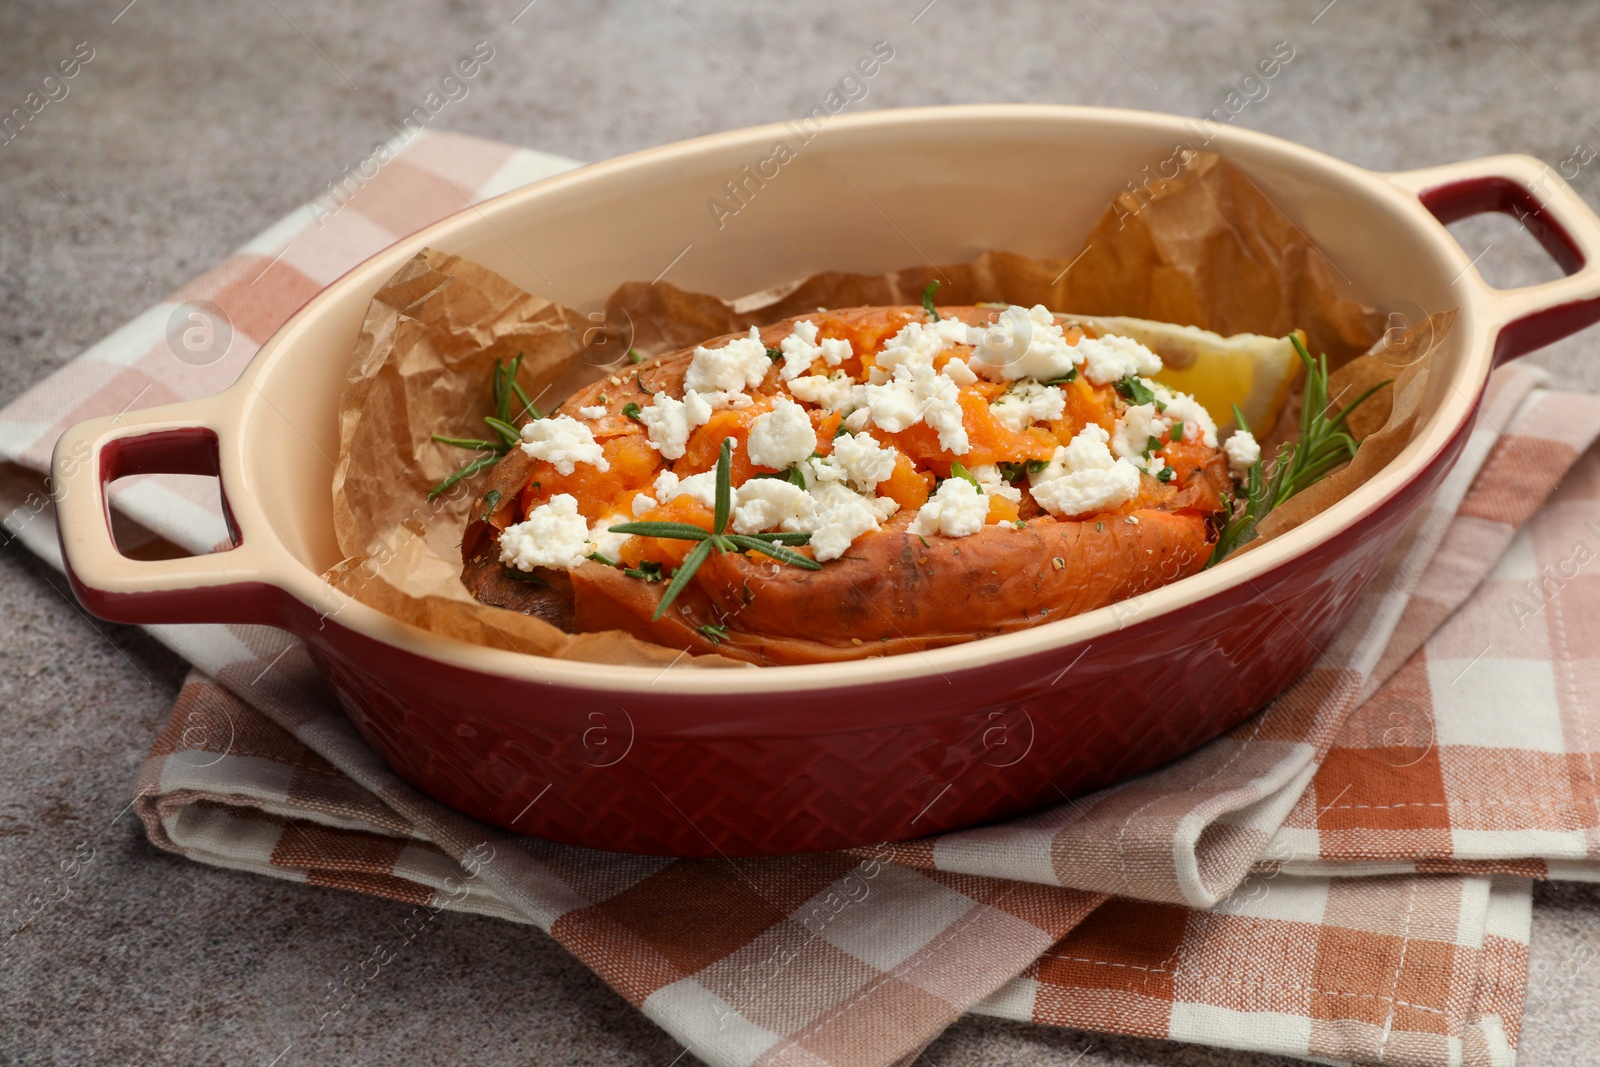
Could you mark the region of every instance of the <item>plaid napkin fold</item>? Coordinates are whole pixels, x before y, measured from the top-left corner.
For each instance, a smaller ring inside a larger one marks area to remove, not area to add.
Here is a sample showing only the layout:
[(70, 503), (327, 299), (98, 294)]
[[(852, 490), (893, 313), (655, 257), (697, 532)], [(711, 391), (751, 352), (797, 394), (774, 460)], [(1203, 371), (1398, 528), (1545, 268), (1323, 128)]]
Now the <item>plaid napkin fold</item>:
[[(962, 1011), (1311, 1056), (1418, 1063), (1511, 1063), (1525, 985), (1530, 876), (1587, 877), (1597, 814), (1584, 717), (1584, 626), (1600, 618), (1600, 603), (1581, 597), (1567, 534), (1597, 493), (1588, 457), (1546, 511), (1534, 514), (1600, 427), (1600, 401), (1542, 390), (1538, 371), (1512, 366), (1497, 374), (1461, 463), (1398, 548), (1346, 631), (1306, 677), (1263, 714), (1186, 758), (1132, 782), (1013, 823), (868, 851), (736, 863), (662, 860), (588, 852), (502, 834), (446, 810), (397, 781), (355, 735), (293, 638), (250, 627), (151, 627), (154, 634), (197, 666), (136, 785), (137, 808), (154, 842), (204, 861), (409, 901), (419, 923), (450, 905), (541, 925), (708, 1063), (882, 1064), (913, 1056)], [(333, 218), (296, 214), (0, 411), (0, 499), (7, 532), (59, 566), (51, 512), (38, 480), (59, 430), (76, 419), (211, 393), (233, 379), (260, 342), (316, 289), (399, 235), (484, 196), (569, 166), (572, 162), (454, 135), (426, 133), (413, 140)], [(204, 551), (224, 539), (213, 492), (152, 477), (121, 482), (113, 500), (130, 536)], [(220, 360), (199, 370), (170, 341), (173, 313), (185, 301), (209, 301), (235, 332)], [(1514, 764), (1529, 805), (1489, 808), (1486, 783)], [(1454, 686), (1452, 662), (1470, 670), (1515, 672), (1514, 702), (1491, 684)], [(1527, 573), (1544, 595), (1511, 612), (1500, 601)], [(1466, 663), (1458, 648), (1479, 633), (1493, 646)]]

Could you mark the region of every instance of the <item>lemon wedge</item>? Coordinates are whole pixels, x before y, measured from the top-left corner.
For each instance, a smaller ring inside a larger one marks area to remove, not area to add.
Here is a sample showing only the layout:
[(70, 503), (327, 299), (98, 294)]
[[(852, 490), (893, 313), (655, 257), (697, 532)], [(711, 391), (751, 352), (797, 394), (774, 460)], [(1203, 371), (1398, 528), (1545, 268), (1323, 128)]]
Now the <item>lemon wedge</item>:
[(1127, 317), (1065, 316), (1068, 320), (1092, 328), (1096, 333), (1125, 336), (1144, 344), (1162, 358), (1164, 368), (1153, 377), (1170, 389), (1191, 394), (1208, 411), (1219, 429), (1233, 426), (1233, 406), (1237, 404), (1252, 432), (1260, 439), (1271, 431), (1302, 368), (1290, 338), (1248, 334), (1225, 336), (1198, 328)]

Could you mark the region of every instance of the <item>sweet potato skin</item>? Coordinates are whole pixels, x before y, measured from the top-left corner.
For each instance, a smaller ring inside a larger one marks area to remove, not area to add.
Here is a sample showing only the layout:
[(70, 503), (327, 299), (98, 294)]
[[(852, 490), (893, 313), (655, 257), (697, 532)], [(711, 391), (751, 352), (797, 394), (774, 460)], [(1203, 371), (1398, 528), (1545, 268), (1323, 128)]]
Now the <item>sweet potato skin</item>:
[[(755, 555), (733, 554), (711, 557), (661, 620), (651, 621), (664, 585), (637, 581), (612, 568), (586, 564), (572, 572), (577, 630), (623, 629), (659, 643), (771, 665), (835, 661), (940, 647), (1015, 631), (1126, 600), (1202, 570), (1212, 550), (1206, 493), (1194, 493), (1202, 507), (1171, 511), (1145, 508), (1130, 516), (1086, 521), (1034, 520), (1022, 528), (996, 524), (966, 538), (921, 538), (904, 532), (910, 516), (896, 516), (882, 531), (861, 536), (846, 555), (815, 572), (780, 566)], [(726, 633), (714, 639), (699, 627), (722, 626)]]
[[(876, 532), (861, 536), (844, 556), (815, 571), (783, 566), (757, 554), (713, 554), (661, 619), (652, 620), (666, 583), (642, 581), (593, 561), (566, 572), (535, 571), (548, 584), (541, 586), (510, 578), (498, 559), (498, 533), (519, 518), (517, 494), (529, 481), (534, 464), (516, 448), (494, 469), (485, 490), (502, 494), (490, 513), (481, 497), (463, 539), (464, 581), (479, 600), (537, 616), (574, 632), (622, 630), (663, 645), (770, 665), (839, 661), (935, 648), (1024, 629), (1136, 597), (1205, 568), (1215, 537), (1212, 520), (1230, 486), (1225, 459), (1215, 451), (1177, 488), (1150, 480), (1128, 512), (1077, 521), (1035, 514), (1022, 525), (995, 523), (966, 538), (922, 537), (905, 533), (916, 509), (905, 508)], [(599, 382), (563, 403), (563, 411), (594, 404), (605, 393), (613, 410), (662, 389), (678, 395), (691, 351), (649, 363), (623, 388)], [(596, 438), (639, 432), (637, 424), (610, 413), (596, 428)], [(841, 314), (871, 330), (884, 309), (862, 309)], [(762, 331), (769, 345), (788, 333), (787, 322)], [(958, 309), (979, 316), (982, 309)]]

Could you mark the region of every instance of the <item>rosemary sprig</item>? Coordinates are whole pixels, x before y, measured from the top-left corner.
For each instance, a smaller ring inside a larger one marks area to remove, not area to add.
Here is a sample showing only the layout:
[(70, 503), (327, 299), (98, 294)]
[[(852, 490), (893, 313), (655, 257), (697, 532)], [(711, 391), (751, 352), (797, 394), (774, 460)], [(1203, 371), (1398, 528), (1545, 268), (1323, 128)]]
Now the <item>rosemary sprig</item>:
[[(1390, 381), (1386, 380), (1370, 387), (1330, 418), (1328, 390), (1329, 373), (1325, 355), (1313, 360), (1297, 333), (1289, 337), (1306, 371), (1298, 440), (1281, 445), (1269, 472), (1265, 457), (1260, 458), (1248, 469), (1242, 493), (1230, 501), (1230, 509), (1207, 567), (1214, 566), (1238, 548), (1256, 538), (1258, 525), (1272, 510), (1353, 458), (1361, 444), (1348, 431), (1347, 416)], [(1237, 430), (1250, 432), (1237, 404), (1233, 409)]]
[(808, 544), (812, 534), (805, 532), (780, 532), (745, 535), (726, 532), (732, 508), (731, 463), (731, 440), (725, 439), (717, 462), (713, 529), (709, 531), (688, 523), (650, 521), (624, 523), (609, 527), (609, 532), (667, 539), (698, 541), (674, 573), (653, 616), (653, 620), (660, 618), (714, 549), (720, 553), (739, 550), (759, 552), (779, 562), (809, 570), (821, 570), (818, 562), (782, 546)]
[(923, 292), (922, 299), (923, 307), (931, 322), (942, 321), (934, 306), (934, 296), (940, 286), (940, 281), (936, 279), (928, 283)]
[[(514, 424), (526, 417), (537, 419), (544, 417), (516, 379), (524, 354), (520, 353), (507, 364), (497, 360), (492, 385), (494, 413), (483, 420), (495, 434), (496, 440), (456, 437), (439, 434), (431, 434), (431, 440), (481, 453), (443, 480), (429, 492), (428, 499), (433, 500), (461, 481), (494, 464), (520, 442), (520, 434)], [(519, 401), (521, 405), (516, 414), (511, 413), (513, 400)]]

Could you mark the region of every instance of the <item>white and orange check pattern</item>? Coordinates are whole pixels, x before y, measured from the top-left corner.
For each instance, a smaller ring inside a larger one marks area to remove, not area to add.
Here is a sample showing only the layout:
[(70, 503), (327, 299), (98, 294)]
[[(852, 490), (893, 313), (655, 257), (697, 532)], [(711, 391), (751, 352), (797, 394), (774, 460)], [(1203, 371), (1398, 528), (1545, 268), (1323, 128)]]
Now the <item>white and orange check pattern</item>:
[[(460, 817), (401, 783), (361, 742), (293, 638), (257, 627), (152, 627), (154, 634), (197, 666), (135, 783), (136, 806), (154, 843), (204, 862), (406, 901), (416, 906), (401, 938), (449, 906), (540, 925), (708, 1064), (891, 1064), (909, 1060), (962, 1011), (1320, 1058), (1423, 1064), (1513, 1062), (1527, 979), (1530, 877), (1594, 877), (1600, 818), (1594, 787), (1600, 708), (1588, 668), (1600, 635), (1600, 563), (1577, 546), (1600, 545), (1599, 399), (1546, 391), (1537, 372), (1512, 366), (1498, 374), (1460, 466), (1408, 533), (1345, 634), (1287, 695), (1226, 737), (1151, 775), (1010, 824), (873, 850), (769, 860), (677, 861), (592, 852), (512, 836)], [(60, 566), (41, 477), (58, 432), (77, 419), (208, 394), (229, 383), (264, 339), (318, 288), (398, 236), (480, 198), (571, 166), (572, 162), (455, 135), (419, 135), (346, 208), (321, 224), (299, 211), (0, 411), (1, 492), (7, 533)], [(128, 479), (113, 499), (138, 536), (204, 551), (224, 538), (209, 494), (153, 479)], [(220, 305), (237, 333), (224, 359), (199, 369), (175, 356), (167, 335), (173, 308), (196, 298)]]

